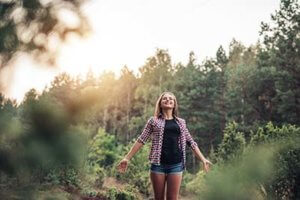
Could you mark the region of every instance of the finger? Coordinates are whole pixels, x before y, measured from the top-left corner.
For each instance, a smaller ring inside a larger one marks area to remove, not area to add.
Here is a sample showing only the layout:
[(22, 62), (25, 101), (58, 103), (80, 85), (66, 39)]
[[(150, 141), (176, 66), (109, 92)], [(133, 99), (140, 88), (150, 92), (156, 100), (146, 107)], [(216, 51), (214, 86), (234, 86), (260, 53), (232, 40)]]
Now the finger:
[(120, 166), (118, 166), (118, 171), (121, 172), (122, 171), (122, 167)]
[(208, 172), (210, 168), (208, 164), (205, 164), (204, 167), (205, 171)]
[(124, 168), (124, 165), (121, 163), (119, 166), (120, 169)]
[(121, 161), (119, 164), (118, 162), (118, 168), (121, 168), (123, 164), (122, 163)]
[(123, 168), (121, 169), (124, 169), (128, 167), (126, 166), (128, 165), (124, 164), (120, 166)]
[(121, 165), (118, 166), (118, 171), (121, 172), (122, 172), (124, 167)]
[(120, 173), (124, 173), (126, 171), (127, 167), (127, 165), (123, 166), (125, 165), (119, 167), (119, 171)]
[(211, 165), (213, 164), (209, 161), (205, 162), (206, 165)]
[(121, 168), (120, 172), (123, 173), (125, 172), (124, 168)]
[(121, 166), (119, 165), (118, 164), (117, 169), (120, 170)]
[(207, 174), (208, 170), (207, 167), (204, 167), (204, 170)]

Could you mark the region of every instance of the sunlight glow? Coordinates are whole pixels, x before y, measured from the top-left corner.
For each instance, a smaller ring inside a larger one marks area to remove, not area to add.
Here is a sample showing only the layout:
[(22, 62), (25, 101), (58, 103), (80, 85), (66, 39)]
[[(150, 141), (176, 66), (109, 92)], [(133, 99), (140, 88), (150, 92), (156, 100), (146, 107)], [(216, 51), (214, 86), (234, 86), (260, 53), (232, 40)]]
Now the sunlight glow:
[(64, 71), (74, 76), (80, 74), (84, 77), (89, 70), (93, 71), (97, 76), (106, 69), (118, 74), (121, 68), (125, 65), (136, 73), (141, 66), (145, 63), (147, 58), (155, 54), (156, 48), (167, 49), (172, 59), (172, 63), (180, 63), (186, 64), (190, 51), (194, 51), (198, 63), (209, 57), (214, 57), (218, 47), (222, 45), (228, 54), (229, 43), (234, 38), (247, 46), (258, 42), (261, 21), (270, 22), (270, 14), (275, 12), (279, 5), (279, 0), (233, 0), (220, 1), (212, 0), (168, 0), (162, 1), (156, 0), (150, 1), (130, 0), (126, 1), (118, 0), (102, 1), (92, 0), (83, 7), (84, 13), (89, 17), (93, 32), (89, 38), (80, 39), (72, 34), (60, 49), (60, 54), (57, 60), (59, 67), (55, 70), (33, 67), (29, 61), (21, 61), (16, 63), (13, 85), (10, 86), (6, 96), (16, 98), (20, 101), (26, 91), (32, 87), (41, 89), (51, 82), (54, 76)]
[(8, 83), (13, 83), (13, 84), (5, 86), (6, 96), (17, 100), (18, 104), (21, 102), (26, 92), (33, 88), (35, 88), (38, 92), (42, 92), (45, 87), (50, 84), (54, 76), (58, 73), (57, 69), (44, 66), (38, 66), (34, 63), (28, 57), (24, 56), (20, 56), (16, 61), (17, 64), (8, 67), (3, 71), (1, 79), (5, 77), (8, 80), (3, 80)]

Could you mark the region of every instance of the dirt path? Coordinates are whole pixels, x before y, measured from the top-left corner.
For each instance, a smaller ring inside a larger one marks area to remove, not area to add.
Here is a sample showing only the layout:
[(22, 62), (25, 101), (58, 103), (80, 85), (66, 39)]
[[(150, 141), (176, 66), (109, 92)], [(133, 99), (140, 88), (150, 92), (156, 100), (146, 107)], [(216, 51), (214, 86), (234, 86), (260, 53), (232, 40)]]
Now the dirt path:
[[(117, 188), (123, 189), (125, 185), (117, 181), (115, 178), (111, 177), (106, 177), (108, 178), (105, 178), (103, 185), (104, 188), (116, 187)], [(179, 198), (179, 200), (196, 200), (196, 197), (195, 196), (187, 195), (180, 195)], [(150, 196), (150, 197), (147, 198), (147, 200), (153, 200), (154, 198)]]
[(194, 196), (179, 196), (179, 200), (196, 200), (196, 197)]

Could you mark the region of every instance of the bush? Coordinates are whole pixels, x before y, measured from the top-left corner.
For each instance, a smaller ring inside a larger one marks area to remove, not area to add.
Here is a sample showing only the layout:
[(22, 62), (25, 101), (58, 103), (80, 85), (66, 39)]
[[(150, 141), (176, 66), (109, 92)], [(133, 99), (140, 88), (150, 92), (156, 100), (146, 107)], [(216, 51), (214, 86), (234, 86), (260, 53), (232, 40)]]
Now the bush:
[(107, 194), (106, 192), (106, 197), (111, 200), (141, 200), (142, 198), (138, 195), (138, 191), (134, 187), (128, 186), (126, 188), (122, 190), (123, 189), (115, 188), (116, 187), (109, 188)]
[(218, 161), (213, 167), (210, 173), (204, 175), (200, 171), (193, 180), (187, 183), (187, 190), (197, 195), (199, 199), (214, 200), (223, 199), (221, 200), (234, 199), (245, 200), (274, 199), (300, 199), (300, 179), (300, 128), (292, 125), (285, 125), (281, 127), (275, 127), (272, 123), (268, 123), (266, 126), (258, 128), (256, 132), (251, 134), (250, 144), (246, 145), (243, 139), (236, 133), (236, 123), (226, 127), (226, 135), (220, 147)]
[(222, 142), (219, 146), (217, 156), (219, 161), (229, 161), (235, 157), (241, 155), (246, 145), (246, 142), (243, 133), (238, 131), (238, 126), (236, 122), (232, 122), (226, 125), (224, 132), (224, 137)]
[(98, 165), (103, 168), (110, 168), (116, 160), (117, 158), (118, 152), (121, 147), (121, 146), (117, 147), (117, 142), (114, 136), (112, 135), (107, 134), (104, 130), (105, 129), (99, 129), (97, 134), (90, 140), (88, 154), (88, 162), (92, 164), (93, 165)]
[(215, 165), (208, 174), (206, 174), (200, 171), (192, 181), (187, 184), (187, 190), (195, 194), (199, 199), (212, 200), (230, 200), (234, 199), (243, 200), (264, 200), (264, 195), (260, 184), (271, 178), (273, 168), (272, 167), (273, 155), (269, 148), (265, 147), (257, 148), (254, 150), (246, 149), (241, 155), (225, 162), (221, 162)]
[(300, 199), (300, 161), (300, 128), (293, 125), (284, 125), (281, 127), (276, 127), (270, 122), (264, 127), (259, 128), (257, 132), (252, 134), (251, 142), (250, 144), (255, 147), (258, 144), (269, 144), (273, 146), (277, 145), (276, 152), (276, 162), (274, 162), (274, 169), (272, 179), (264, 183), (266, 191), (269, 195), (271, 199)]
[(98, 165), (90, 165), (89, 163), (86, 167), (85, 172), (86, 170), (85, 178), (87, 183), (93, 186), (100, 188), (102, 187), (104, 180), (104, 179), (107, 175), (107, 174), (106, 170)]
[(150, 144), (148, 143), (142, 147), (136, 155), (132, 158), (130, 162), (126, 173), (125, 174), (121, 174), (117, 171), (116, 167), (118, 163), (129, 150), (132, 146), (134, 142), (133, 140), (129, 145), (125, 147), (123, 151), (124, 153), (120, 154), (119, 160), (116, 162), (114, 167), (112, 170), (113, 176), (115, 176), (118, 180), (134, 185), (138, 188), (140, 192), (146, 195), (149, 195), (151, 191), (151, 185), (149, 176), (149, 172), (150, 166), (148, 158), (149, 156), (149, 150)]

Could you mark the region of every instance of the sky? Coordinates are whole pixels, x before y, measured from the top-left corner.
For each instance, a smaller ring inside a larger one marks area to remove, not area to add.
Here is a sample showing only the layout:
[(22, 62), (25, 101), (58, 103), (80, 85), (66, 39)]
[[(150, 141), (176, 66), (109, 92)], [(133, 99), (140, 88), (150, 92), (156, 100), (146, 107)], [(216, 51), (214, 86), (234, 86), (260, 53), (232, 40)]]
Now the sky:
[(64, 71), (74, 76), (80, 74), (84, 75), (90, 70), (97, 74), (109, 70), (114, 71), (117, 75), (121, 68), (125, 65), (136, 73), (141, 66), (145, 63), (147, 58), (154, 55), (157, 48), (168, 50), (173, 63), (187, 63), (189, 52), (194, 51), (199, 64), (204, 58), (214, 57), (217, 50), (221, 44), (228, 53), (229, 44), (234, 38), (247, 46), (254, 44), (258, 41), (261, 22), (270, 22), (270, 15), (279, 9), (280, 0), (150, 0), (91, 0), (82, 8), (90, 22), (93, 31), (88, 38), (83, 39), (73, 36), (69, 37), (66, 43), (60, 49), (60, 53), (57, 59), (58, 63), (56, 68), (44, 66), (38, 66), (26, 56), (20, 56), (12, 67), (4, 69), (1, 79), (6, 85), (4, 93), (6, 97), (17, 99), (18, 103), (23, 100), (24, 95), (29, 89), (34, 88), (40, 92), (53, 80), (54, 76)]

